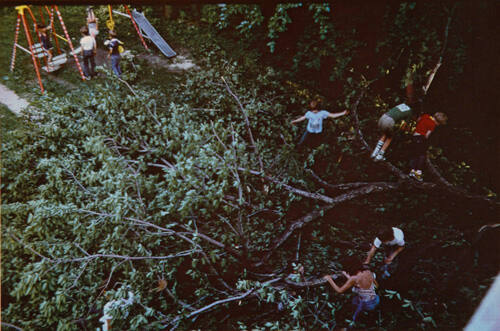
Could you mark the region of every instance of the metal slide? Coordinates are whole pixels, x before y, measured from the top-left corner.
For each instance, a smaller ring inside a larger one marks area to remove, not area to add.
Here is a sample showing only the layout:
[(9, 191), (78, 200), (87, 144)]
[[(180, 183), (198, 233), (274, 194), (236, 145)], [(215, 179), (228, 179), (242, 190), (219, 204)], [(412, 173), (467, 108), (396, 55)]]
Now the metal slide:
[(143, 14), (133, 10), (132, 13), (133, 18), (142, 31), (143, 36), (151, 40), (166, 57), (170, 58), (176, 56), (177, 54), (166, 42), (157, 31), (150, 23)]

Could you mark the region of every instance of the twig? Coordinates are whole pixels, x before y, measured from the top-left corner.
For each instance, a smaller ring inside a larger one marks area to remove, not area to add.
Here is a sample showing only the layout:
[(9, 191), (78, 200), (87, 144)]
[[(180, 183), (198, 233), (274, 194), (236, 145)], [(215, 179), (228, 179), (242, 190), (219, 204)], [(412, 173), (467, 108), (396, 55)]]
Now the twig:
[(143, 102), (139, 96), (126, 81), (121, 79), (122, 78), (118, 78), (118, 80), (125, 84), (134, 95), (135, 96), (141, 100), (143, 104), (148, 111), (151, 116), (155, 121), (157, 125), (161, 125), (160, 121), (157, 118), (157, 117), (151, 110), (145, 102)]
[(338, 190), (346, 190), (355, 189), (369, 185), (376, 184), (381, 184), (385, 182), (360, 182), (346, 183), (333, 185), (325, 181), (320, 177), (311, 169), (307, 169), (306, 171), (310, 173), (321, 185), (331, 189)]
[(444, 36), (444, 40), (442, 48), (439, 57), (438, 61), (433, 69), (430, 74), (426, 84), (422, 89), (424, 93), (424, 95), (426, 95), (431, 84), (438, 70), (442, 64), (444, 53), (446, 49), (448, 40), (449, 28), (450, 25), (452, 20), (453, 13), (456, 7), (456, 3), (452, 9), (451, 13), (448, 17), (447, 23), (445, 27)]
[(23, 329), (19, 327), (9, 323), (5, 322), (0, 322), (0, 325), (7, 327), (13, 328), (20, 331), (23, 331)]
[(235, 99), (244, 117), (247, 129), (252, 146), (254, 149), (259, 162), (259, 166), (261, 171), (263, 172), (264, 171), (262, 159), (261, 159), (258, 147), (256, 143), (255, 142), (251, 129), (249, 120), (245, 110), (240, 100), (237, 95), (233, 93), (223, 76), (221, 78), (225, 85), (227, 90), (231, 96)]
[[(234, 301), (241, 300), (245, 299), (247, 297), (255, 291), (255, 288), (253, 288), (240, 295), (220, 300), (215, 301), (208, 305), (194, 311), (189, 314), (185, 317), (185, 319), (189, 319), (196, 315), (206, 312), (219, 305), (222, 304)], [(169, 323), (174, 325), (171, 331), (175, 330), (177, 327), (179, 322), (182, 318), (182, 316), (177, 316), (173, 321)]]
[(53, 261), (52, 259), (45, 256), (41, 254), (25, 244), (19, 239), (14, 235), (12, 233), (8, 233), (11, 238), (12, 238), (25, 248), (31, 251), (32, 252), (36, 255), (40, 257), (45, 260), (49, 261)]
[(205, 111), (221, 111), (221, 109), (204, 108), (191, 108), (192, 110)]

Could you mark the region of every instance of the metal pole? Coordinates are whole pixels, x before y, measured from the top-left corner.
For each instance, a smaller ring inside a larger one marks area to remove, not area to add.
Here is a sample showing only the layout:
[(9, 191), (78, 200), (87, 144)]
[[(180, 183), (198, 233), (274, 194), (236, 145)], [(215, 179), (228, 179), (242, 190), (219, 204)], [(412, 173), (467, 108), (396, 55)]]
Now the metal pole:
[(78, 57), (74, 51), (74, 48), (70, 37), (68, 33), (61, 15), (57, 5), (54, 5), (55, 10), (57, 14), (62, 27), (69, 45), (74, 58), (82, 80), (86, 80), (84, 75), (78, 59)]
[(50, 9), (52, 9), (50, 12), (47, 6), (45, 6), (45, 8), (49, 16), (50, 20), (51, 29), (53, 36), (54, 41), (58, 52), (58, 54), (60, 54), (62, 53), (60, 48), (56, 32), (55, 33), (54, 18), (53, 7)]
[(23, 24), (23, 26), (25, 30), (26, 37), (28, 41), (30, 49), (32, 59), (35, 69), (40, 88), (42, 93), (44, 93), (44, 89), (41, 78), (40, 73), (33, 49), (33, 45), (31, 37), (26, 21), (24, 14), (24, 9), (28, 8), (26, 6), (19, 6), (21, 7), (16, 7), (16, 8), (20, 14)]
[[(27, 9), (33, 21), (34, 26), (36, 35), (37, 35), (40, 45), (40, 46), (43, 50), (43, 46), (42, 44), (40, 35), (38, 31), (38, 28), (36, 19), (30, 8), (27, 5), (25, 9)], [(49, 66), (48, 59), (48, 54), (44, 52), (46, 56), (44, 58), (47, 68), (47, 73), (48, 71), (48, 64)], [(36, 58), (40, 66), (40, 64), (38, 61), (38, 56), (37, 58)], [(23, 15), (23, 20), (24, 18), (24, 13)]]
[(130, 16), (132, 22), (140, 38), (142, 43), (146, 49), (147, 51), (148, 49), (148, 47), (143, 38), (142, 34), (141, 34), (139, 29), (134, 19), (133, 18), (132, 14), (129, 9), (127, 5), (124, 5), (125, 8), (127, 12)]
[(18, 39), (19, 29), (20, 29), (21, 17), (19, 13), (18, 16), (16, 26), (14, 44), (12, 53), (10, 71), (12, 72), (14, 69), (15, 65), (16, 53)]

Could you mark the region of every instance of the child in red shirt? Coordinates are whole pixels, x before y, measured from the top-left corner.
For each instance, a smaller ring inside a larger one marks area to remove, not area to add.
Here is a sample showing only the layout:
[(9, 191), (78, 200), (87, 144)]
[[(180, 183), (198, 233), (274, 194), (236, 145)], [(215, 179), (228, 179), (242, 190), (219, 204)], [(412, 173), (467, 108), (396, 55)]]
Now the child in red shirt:
[(422, 171), (425, 161), (428, 144), (427, 145), (427, 140), (436, 127), (437, 126), (446, 124), (447, 120), (447, 115), (441, 112), (437, 112), (432, 116), (428, 114), (423, 114), (418, 118), (416, 128), (413, 136), (414, 158), (410, 161), (410, 165), (412, 168), (409, 176), (421, 181), (422, 181)]

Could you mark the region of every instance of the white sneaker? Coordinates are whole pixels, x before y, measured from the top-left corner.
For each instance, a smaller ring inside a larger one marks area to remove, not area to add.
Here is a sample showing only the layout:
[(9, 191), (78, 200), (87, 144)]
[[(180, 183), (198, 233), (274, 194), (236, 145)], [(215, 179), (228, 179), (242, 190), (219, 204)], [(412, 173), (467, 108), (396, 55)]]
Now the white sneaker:
[(386, 159), (383, 154), (377, 154), (374, 159), (375, 162), (383, 161), (387, 160)]
[(420, 170), (416, 170), (412, 169), (408, 176), (415, 179), (420, 182), (424, 181), (423, 180), (422, 175), (422, 171)]

